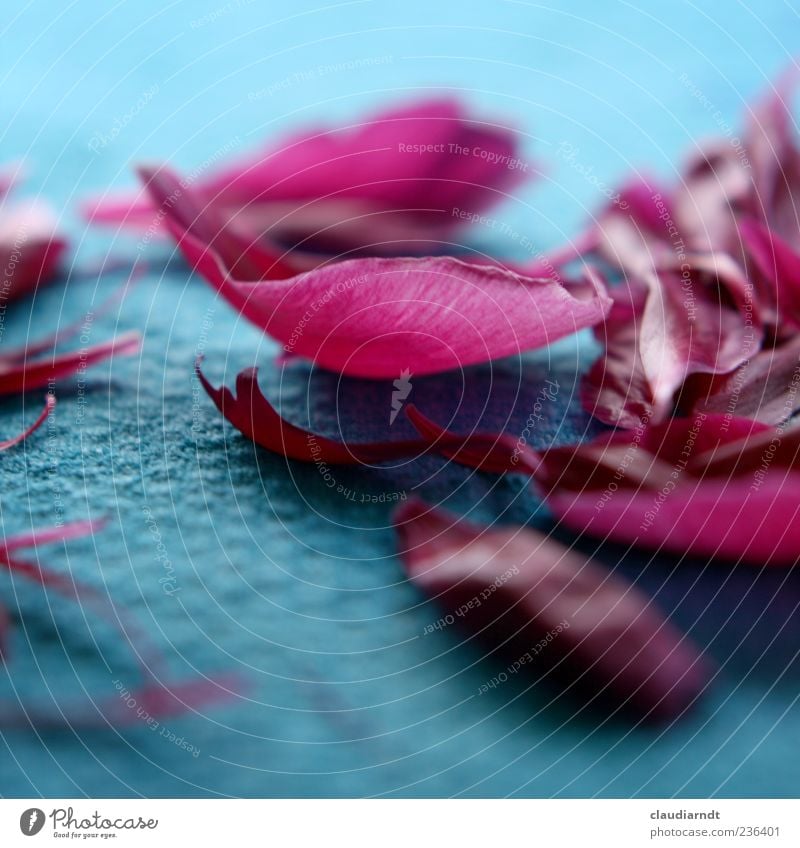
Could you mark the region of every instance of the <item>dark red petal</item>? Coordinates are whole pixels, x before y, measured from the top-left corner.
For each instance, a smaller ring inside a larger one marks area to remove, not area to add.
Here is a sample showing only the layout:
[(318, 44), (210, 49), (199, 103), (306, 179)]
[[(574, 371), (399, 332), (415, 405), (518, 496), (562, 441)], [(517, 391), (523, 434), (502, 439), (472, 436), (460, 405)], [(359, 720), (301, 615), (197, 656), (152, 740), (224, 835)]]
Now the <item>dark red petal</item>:
[(414, 404), (406, 404), (405, 411), (407, 416), (429, 446), (445, 456), (470, 467), (497, 474), (516, 472), (533, 474), (539, 465), (539, 456), (526, 445), (504, 432), (498, 434), (474, 432), (464, 436), (457, 435), (438, 425), (419, 411)]
[(800, 328), (800, 255), (778, 236), (754, 220), (746, 220), (741, 222), (739, 227), (745, 250), (754, 265), (761, 282), (767, 290), (767, 302), (774, 307), (776, 314), (774, 319), (780, 329), (787, 327), (794, 329)]
[(488, 528), (466, 523), (455, 516), (412, 499), (394, 514), (401, 554), (409, 579), (466, 626), (495, 647), (502, 646), (506, 655), (518, 657), (519, 669), (536, 662), (537, 645), (546, 640), (542, 652), (576, 668), (595, 683), (596, 690), (614, 691), (618, 699), (647, 717), (674, 718), (691, 706), (710, 682), (706, 662), (679, 632), (655, 609), (651, 601), (629, 583), (586, 557), (529, 528)]
[(760, 313), (743, 273), (728, 256), (693, 256), (678, 266), (666, 266), (644, 276), (649, 291), (640, 315), (635, 308), (631, 319), (627, 319), (627, 307), (621, 305), (612, 310), (605, 337), (606, 351), (585, 378), (582, 396), (585, 407), (603, 422), (631, 428), (643, 422), (660, 423), (672, 413), (677, 393), (687, 378), (697, 373), (714, 375), (728, 373), (756, 354), (764, 337)]
[(421, 414), (411, 403), (405, 406), (406, 413), (421, 435), (420, 439), (347, 444), (304, 430), (284, 420), (264, 396), (257, 383), (257, 368), (246, 369), (237, 376), (235, 396), (226, 386), (215, 390), (197, 364), (196, 371), (199, 380), (223, 416), (248, 438), (271, 451), (298, 461), (348, 465), (373, 464), (406, 457), (415, 458), (431, 449), (466, 466), (493, 473), (517, 472), (530, 473), (535, 464), (535, 455), (527, 448), (505, 434), (474, 433), (463, 436), (444, 430)]
[(419, 454), (427, 448), (427, 442), (421, 438), (417, 440), (348, 445), (297, 427), (284, 420), (264, 396), (258, 385), (256, 368), (245, 369), (236, 378), (236, 396), (227, 387), (213, 388), (197, 364), (196, 371), (199, 380), (223, 416), (248, 438), (271, 451), (299, 461), (350, 465), (375, 463)]

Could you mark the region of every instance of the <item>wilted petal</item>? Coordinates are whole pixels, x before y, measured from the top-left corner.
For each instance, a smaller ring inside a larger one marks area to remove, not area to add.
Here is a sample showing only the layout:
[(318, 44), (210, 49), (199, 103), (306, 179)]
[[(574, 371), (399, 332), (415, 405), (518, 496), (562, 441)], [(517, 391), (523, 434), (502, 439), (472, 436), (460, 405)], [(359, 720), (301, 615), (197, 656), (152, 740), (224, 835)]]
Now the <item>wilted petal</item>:
[(617, 700), (649, 717), (674, 718), (692, 704), (708, 684), (708, 670), (695, 649), (654, 607), (650, 600), (627, 582), (586, 557), (529, 528), (489, 528), (470, 524), (414, 499), (397, 510), (395, 522), (400, 539), (400, 553), (410, 580), (494, 648), (502, 647), (505, 656), (522, 658), (519, 667), (537, 674), (537, 660), (571, 665), (594, 683), (596, 693), (614, 693)]
[(261, 392), (257, 380), (257, 368), (243, 370), (236, 378), (236, 396), (226, 387), (214, 388), (197, 365), (196, 372), (199, 380), (223, 416), (241, 432), (256, 443), (274, 452), (295, 460), (349, 465), (374, 463), (418, 454), (428, 446), (424, 440), (386, 442), (351, 445), (336, 441), (295, 426), (283, 419)]
[(696, 412), (724, 414), (734, 414), (768, 424), (781, 424), (793, 416), (800, 408), (800, 338), (795, 338), (776, 348), (760, 351), (751, 359), (730, 374), (713, 377), (698, 375), (687, 382), (681, 394), (681, 406)]
[(771, 310), (770, 318), (775, 327), (775, 335), (785, 335), (795, 332), (800, 326), (800, 255), (777, 235), (753, 220), (743, 220), (739, 226), (745, 251), (752, 263), (756, 277), (761, 286), (762, 299)]
[(800, 159), (795, 130), (795, 120), (792, 104), (800, 76), (796, 65), (791, 65), (759, 101), (753, 107), (747, 117), (744, 142), (751, 168), (752, 194), (748, 210), (749, 214), (755, 216), (796, 250), (800, 250)]
[(658, 423), (666, 419), (673, 411), (676, 395), (685, 380), (693, 374), (726, 374), (742, 364), (759, 349), (763, 335), (760, 315), (751, 288), (736, 264), (725, 255), (693, 257), (678, 266), (666, 266), (644, 276), (649, 291), (639, 317), (635, 311), (632, 320), (612, 315), (605, 341), (606, 352), (588, 373), (583, 391), (584, 404), (588, 410), (606, 423), (632, 427), (643, 421)]

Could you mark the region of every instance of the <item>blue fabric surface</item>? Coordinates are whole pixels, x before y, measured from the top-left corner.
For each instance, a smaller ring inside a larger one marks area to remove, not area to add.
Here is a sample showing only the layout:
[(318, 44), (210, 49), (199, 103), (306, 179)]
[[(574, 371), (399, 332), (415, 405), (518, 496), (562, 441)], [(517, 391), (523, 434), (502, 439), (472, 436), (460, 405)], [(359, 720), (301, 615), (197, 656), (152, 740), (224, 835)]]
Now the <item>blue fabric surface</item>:
[[(602, 551), (597, 555), (637, 581), (721, 663), (719, 683), (695, 713), (672, 728), (643, 728), (604, 720), (553, 700), (553, 691), (517, 680), (478, 698), (477, 688), (499, 670), (476, 643), (454, 629), (423, 635), (441, 613), (404, 582), (388, 520), (392, 501), (413, 491), (476, 518), (548, 526), (546, 516), (520, 478), (490, 478), (431, 458), (388, 469), (335, 471), (347, 495), (333, 493), (318, 470), (258, 450), (223, 422), (192, 376), (192, 361), (203, 352), (211, 379), (230, 383), (239, 368), (260, 363), (262, 387), (290, 419), (352, 440), (387, 434), (391, 384), (341, 379), (294, 362), (274, 368), (275, 346), (233, 314), (162, 245), (138, 249), (134, 238), (86, 230), (70, 207), (88, 192), (133, 185), (131, 161), (166, 158), (189, 170), (225, 152), (244, 151), (273, 133), (310, 122), (345, 118), (416, 91), (458, 90), (476, 107), (510, 116), (525, 134), (527, 151), (549, 168), (497, 213), (544, 249), (571, 235), (604, 198), (600, 190), (637, 166), (670, 177), (695, 139), (737, 125), (745, 100), (765, 86), (798, 47), (797, 13), (783, 2), (634, 4), (577, 0), (551, 8), (531, 3), (377, 2), (283, 5), (251, 1), (73, 3), (5, 1), (3, 19), (1, 160), (27, 159), (30, 191), (55, 200), (76, 243), (76, 268), (108, 253), (149, 262), (151, 270), (117, 314), (96, 318), (92, 342), (133, 327), (145, 334), (142, 354), (88, 371), (85, 385), (64, 384), (54, 420), (23, 446), (2, 456), (2, 534), (92, 515), (111, 519), (96, 537), (41, 550), (42, 560), (99, 588), (137, 620), (164, 652), (174, 679), (236, 671), (248, 688), (226, 704), (162, 722), (200, 753), (167, 741), (145, 725), (116, 731), (8, 731), (0, 739), (0, 794), (7, 796), (361, 796), (365, 795), (474, 796), (796, 796), (800, 787), (798, 682), (800, 576)], [(0, 599), (18, 618), (9, 663), (0, 673), (0, 698), (45, 705), (49, 700), (114, 697), (113, 679), (136, 684), (137, 666), (117, 631), (34, 587), (0, 574)], [(466, 426), (478, 420), (519, 433), (546, 378), (561, 387), (535, 437), (540, 444), (586, 436), (592, 429), (573, 397), (576, 373), (593, 355), (587, 339), (572, 339), (549, 352), (451, 375), (414, 380), (414, 401), (431, 416)], [(120, 279), (73, 278), (8, 311), (2, 344), (22, 343), (79, 316), (114, 290)], [(40, 407), (40, 395), (0, 403), (0, 432), (11, 434)], [(508, 255), (516, 243), (477, 228), (473, 243)], [(166, 549), (177, 592), (166, 594), (154, 525)], [(557, 153), (563, 141), (578, 151), (576, 168)]]

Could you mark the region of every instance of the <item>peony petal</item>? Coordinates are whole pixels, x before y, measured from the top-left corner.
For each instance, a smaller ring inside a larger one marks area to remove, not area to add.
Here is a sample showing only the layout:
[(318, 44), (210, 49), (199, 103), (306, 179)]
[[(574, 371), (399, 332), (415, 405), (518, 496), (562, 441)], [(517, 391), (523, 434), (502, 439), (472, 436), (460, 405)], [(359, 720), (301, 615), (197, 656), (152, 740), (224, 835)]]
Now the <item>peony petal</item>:
[(796, 337), (781, 346), (770, 350), (762, 350), (732, 373), (720, 376), (694, 375), (685, 385), (681, 394), (680, 406), (698, 412), (737, 415), (773, 425), (781, 424), (793, 416), (800, 408), (800, 397), (796, 387), (800, 377), (800, 338)]
[(748, 209), (752, 198), (752, 181), (746, 155), (734, 147), (727, 138), (716, 138), (701, 146), (699, 152), (692, 157), (684, 169), (682, 177), (673, 194), (673, 208), (677, 231), (674, 243), (683, 252), (720, 252), (738, 256), (737, 216)]
[(614, 693), (616, 699), (645, 717), (676, 718), (695, 702), (710, 681), (705, 661), (688, 642), (655, 608), (648, 598), (618, 576), (589, 559), (530, 528), (490, 528), (469, 524), (450, 514), (413, 499), (399, 508), (395, 515), (401, 555), (410, 580), (493, 648), (502, 648), (505, 655), (519, 658), (508, 668), (518, 670), (530, 662), (533, 671), (545, 661), (571, 665), (594, 683), (594, 695)]
[(466, 436), (459, 436), (438, 425), (419, 411), (414, 404), (406, 404), (405, 411), (407, 416), (429, 446), (448, 458), (467, 466), (491, 473), (498, 474), (517, 472), (533, 474), (539, 464), (539, 459), (535, 452), (520, 441), (505, 433), (495, 434), (473, 432)]
[[(221, 232), (204, 213), (194, 216), (174, 202), (169, 213), (185, 256), (244, 316), (285, 345), (286, 350), (310, 358), (325, 368), (355, 376), (393, 379), (405, 368), (420, 376), (512, 355), (543, 346), (601, 321), (611, 304), (599, 279), (591, 277), (592, 296), (568, 289), (552, 278), (534, 280), (494, 267), (468, 263), (449, 257), (383, 259), (375, 258), (342, 261), (287, 279), (251, 282), (235, 279), (226, 265), (233, 264), (243, 276), (260, 281), (276, 272), (273, 257), (258, 255), (262, 248), (242, 247), (240, 240), (230, 231)], [(162, 169), (149, 183), (156, 197), (168, 199), (171, 186)]]
[(753, 265), (758, 279), (761, 284), (762, 297), (775, 313), (772, 319), (779, 333), (787, 328), (793, 332), (800, 328), (800, 255), (791, 248), (777, 235), (753, 220), (745, 220), (740, 223), (739, 227), (745, 250)]
[(264, 396), (257, 383), (257, 368), (249, 368), (239, 374), (236, 380), (236, 396), (226, 387), (215, 389), (203, 374), (197, 363), (196, 372), (199, 380), (223, 416), (247, 437), (263, 447), (288, 458), (306, 462), (321, 462), (346, 465), (369, 464), (415, 455), (425, 450), (428, 444), (423, 440), (388, 442), (348, 445), (302, 429), (284, 420)]
[(800, 77), (796, 64), (792, 64), (760, 100), (752, 108), (748, 114), (744, 136), (744, 144), (749, 160), (752, 191), (748, 212), (761, 220), (781, 238), (786, 240), (793, 249), (800, 250), (800, 220), (797, 215), (800, 202), (800, 152), (797, 145), (792, 102)]
[(658, 423), (665, 420), (673, 411), (677, 393), (686, 379), (693, 374), (725, 374), (738, 367), (759, 349), (763, 336), (760, 314), (753, 300), (751, 288), (736, 264), (725, 255), (693, 257), (682, 263), (665, 267), (644, 276), (649, 291), (639, 319), (626, 320), (626, 312), (612, 313), (605, 337), (606, 352), (587, 375), (582, 395), (586, 409), (606, 423), (634, 428), (643, 421)]
[(639, 428), (634, 432), (622, 430), (600, 435), (592, 441), (570, 446), (553, 447), (544, 452), (534, 476), (544, 491), (605, 492), (611, 494), (618, 489), (644, 489), (652, 491), (665, 487), (671, 489), (683, 473), (702, 477), (711, 473), (710, 463), (717, 457), (729, 454), (735, 448), (737, 456), (750, 445), (761, 444), (761, 439), (776, 432), (771, 428), (754, 420), (724, 415), (698, 413), (688, 418), (673, 418), (662, 424)]
[(670, 228), (674, 226), (671, 194), (653, 179), (637, 176), (622, 187), (615, 198), (600, 215), (597, 225), (597, 243), (595, 248), (604, 259), (627, 276), (637, 277), (648, 272), (671, 256), (672, 248), (669, 241), (672, 237)]

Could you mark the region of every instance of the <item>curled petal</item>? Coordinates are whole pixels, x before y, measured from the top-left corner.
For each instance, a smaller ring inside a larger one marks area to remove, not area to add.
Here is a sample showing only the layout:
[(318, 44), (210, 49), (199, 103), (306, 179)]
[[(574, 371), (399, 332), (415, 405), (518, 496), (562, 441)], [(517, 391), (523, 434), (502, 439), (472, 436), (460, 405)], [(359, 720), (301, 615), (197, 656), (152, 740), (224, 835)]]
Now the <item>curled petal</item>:
[(779, 347), (759, 351), (754, 357), (729, 374), (715, 376), (697, 375), (687, 381), (681, 393), (680, 406), (695, 412), (730, 414), (745, 417), (770, 425), (782, 424), (793, 416), (800, 408), (800, 394), (797, 390), (797, 384), (800, 379), (800, 338), (796, 337)]
[(601, 280), (591, 277), (591, 295), (564, 287), (555, 278), (530, 279), (497, 267), (467, 263), (451, 257), (357, 259), (334, 263), (287, 279), (274, 279), (278, 258), (247, 242), (228, 229), (222, 229), (198, 206), (184, 207), (191, 197), (163, 170), (149, 176), (153, 194), (165, 204), (180, 191), (179, 200), (170, 204), (167, 214), (188, 260), (242, 315), (283, 344), (286, 350), (310, 358), (322, 366), (349, 375), (373, 378), (394, 378), (405, 368), (420, 376), (483, 362), (541, 347), (600, 322), (611, 305)]
[(539, 458), (533, 450), (507, 434), (472, 433), (467, 436), (459, 436), (440, 426), (422, 414), (414, 404), (408, 404), (405, 408), (406, 415), (429, 446), (448, 458), (470, 467), (497, 474), (516, 472), (533, 474), (539, 465)]
[(226, 386), (215, 390), (197, 364), (196, 371), (199, 380), (225, 418), (252, 441), (274, 452), (295, 460), (310, 462), (322, 461), (326, 463), (340, 465), (369, 464), (418, 454), (428, 446), (424, 440), (388, 442), (350, 445), (321, 436), (293, 425), (283, 419), (262, 393), (258, 385), (256, 367), (241, 371), (236, 380), (236, 396)]
[(334, 465), (374, 464), (400, 458), (414, 458), (432, 449), (466, 466), (493, 473), (516, 472), (530, 473), (532, 465), (530, 450), (517, 445), (509, 436), (474, 433), (463, 436), (444, 430), (425, 417), (410, 403), (404, 409), (420, 434), (420, 439), (347, 444), (307, 431), (284, 420), (264, 396), (257, 383), (257, 368), (246, 369), (236, 377), (236, 395), (225, 387), (214, 389), (197, 364), (196, 371), (199, 380), (224, 417), (246, 436), (261, 446), (286, 457), (305, 462), (323, 462)]
[(469, 524), (450, 514), (413, 499), (395, 513), (400, 553), (409, 578), (431, 598), (436, 600), (493, 649), (500, 647), (504, 656), (521, 658), (511, 667), (541, 673), (542, 663), (567, 665), (594, 685), (593, 693), (613, 694), (617, 701), (645, 716), (672, 720), (692, 705), (709, 683), (708, 665), (686, 639), (657, 611), (650, 600), (624, 580), (588, 558), (529, 528), (490, 528)]
[(639, 317), (635, 311), (631, 321), (611, 313), (611, 324), (606, 334), (606, 352), (587, 375), (582, 396), (586, 409), (606, 423), (629, 427), (648, 421), (659, 424), (673, 412), (677, 393), (686, 379), (695, 374), (724, 374), (732, 371), (756, 353), (762, 343), (763, 333), (759, 311), (753, 300), (751, 288), (734, 262), (724, 255), (695, 257), (679, 266), (666, 266), (645, 276), (648, 292)]

